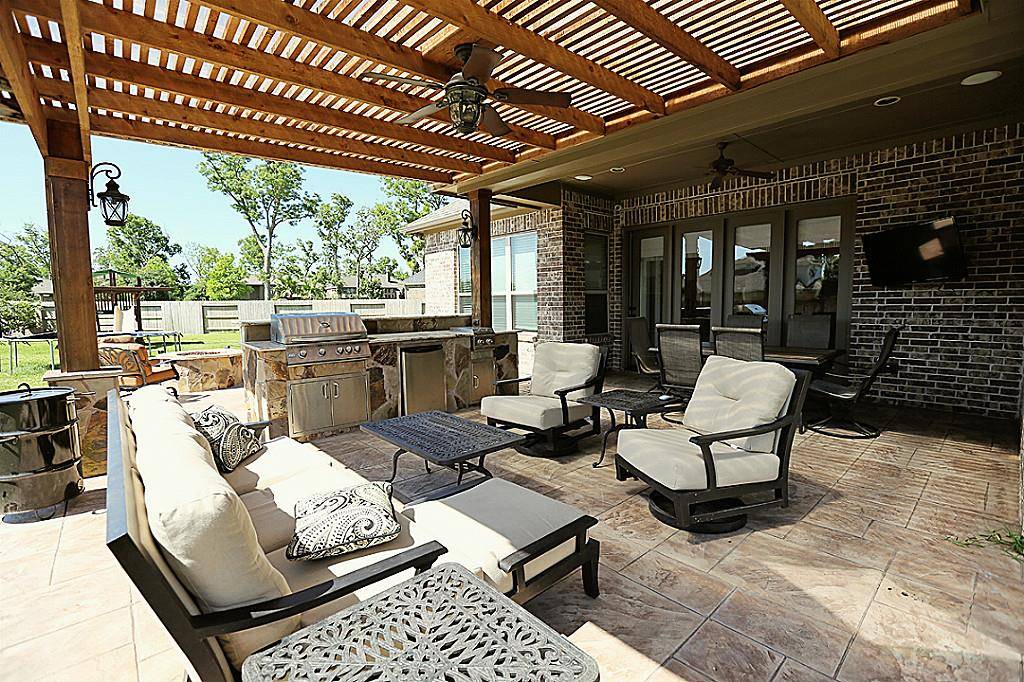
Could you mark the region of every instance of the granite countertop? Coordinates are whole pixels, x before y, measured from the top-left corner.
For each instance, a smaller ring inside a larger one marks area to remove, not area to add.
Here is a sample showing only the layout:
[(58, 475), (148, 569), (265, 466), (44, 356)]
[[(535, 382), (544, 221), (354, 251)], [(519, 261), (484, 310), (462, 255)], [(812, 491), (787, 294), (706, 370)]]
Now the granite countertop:
[(449, 330), (433, 330), (431, 331), (417, 331), (374, 334), (368, 336), (370, 344), (396, 343), (420, 341), (442, 341), (455, 338), (461, 335)]
[(272, 341), (244, 341), (242, 345), (250, 348), (259, 353), (262, 352), (277, 352), (284, 351), (286, 348), (284, 344), (279, 343)]

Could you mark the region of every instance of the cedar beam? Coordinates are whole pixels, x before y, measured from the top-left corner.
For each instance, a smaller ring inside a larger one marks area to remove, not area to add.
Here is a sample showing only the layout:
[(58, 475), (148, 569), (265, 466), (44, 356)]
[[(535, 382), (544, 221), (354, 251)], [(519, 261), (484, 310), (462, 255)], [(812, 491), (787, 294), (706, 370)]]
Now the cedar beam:
[(398, 176), (438, 183), (449, 183), (452, 177), (446, 173), (359, 158), (349, 157), (229, 136), (202, 132), (175, 127), (106, 116), (95, 116), (92, 121), (93, 130), (97, 133), (119, 138), (224, 152), (279, 161), (293, 162), (378, 175)]
[[(414, 164), (431, 168), (478, 174), (482, 172), (481, 164), (459, 159), (345, 138), (329, 133), (314, 132), (300, 128), (190, 106), (184, 103), (179, 104), (97, 88), (90, 90), (90, 100), (95, 108), (216, 130), (380, 159)], [(36, 81), (39, 92), (44, 95), (60, 99), (67, 98), (70, 88), (62, 80), (41, 78)]]
[(603, 8), (607, 13), (639, 31), (664, 48), (702, 71), (712, 79), (732, 90), (738, 90), (741, 86), (741, 76), (737, 69), (651, 6), (646, 0), (593, 0), (595, 4)]
[(49, 120), (46, 127), (49, 155), (45, 160), (45, 185), (52, 274), (62, 372), (95, 370), (99, 368), (96, 328), (96, 308), (93, 285), (88, 219), (89, 206), (88, 187), (88, 168), (84, 159), (81, 133), (76, 123)]
[(406, 4), (463, 28), (488, 40), (513, 50), (524, 56), (591, 85), (655, 114), (662, 115), (666, 112), (664, 99), (655, 93), (551, 41), (480, 6), (473, 0), (446, 0), (440, 3), (433, 0), (404, 0)]
[[(190, 97), (284, 117), (290, 120), (300, 120), (443, 150), (506, 162), (515, 161), (514, 154), (507, 149), (450, 136), (443, 135), (304, 102), (165, 69), (90, 51), (86, 53), (86, 71), (93, 76), (129, 83)], [(42, 39), (26, 37), (23, 44), (30, 60), (54, 66), (67, 66), (66, 57), (55, 43)]]
[(39, 96), (33, 87), (26, 54), (16, 27), (11, 5), (9, 0), (0, 0), (0, 65), (11, 87), (14, 97), (35, 140), (40, 153), (45, 157), (48, 153), (47, 121), (39, 100)]
[(780, 0), (793, 17), (798, 21), (829, 59), (837, 59), (840, 55), (841, 38), (838, 31), (823, 12), (815, 0)]
[(476, 228), (476, 234), (471, 249), (472, 311), (472, 325), (477, 326), (492, 327), (491, 239), (491, 221), (490, 208), (491, 192), (488, 188), (469, 192), (470, 212)]
[(62, 24), (64, 28), (64, 37), (69, 57), (71, 78), (74, 89), (76, 112), (78, 119), (84, 156), (87, 163), (91, 163), (91, 148), (89, 118), (89, 104), (86, 81), (82, 26), (78, 9), (78, 0), (60, 0), (60, 9)]

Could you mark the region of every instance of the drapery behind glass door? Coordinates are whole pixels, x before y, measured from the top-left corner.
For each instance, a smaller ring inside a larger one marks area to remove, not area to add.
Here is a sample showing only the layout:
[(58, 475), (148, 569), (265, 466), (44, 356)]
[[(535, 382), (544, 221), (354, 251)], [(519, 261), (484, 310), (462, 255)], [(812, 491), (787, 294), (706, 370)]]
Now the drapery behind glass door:
[(713, 235), (711, 230), (683, 233), (680, 239), (681, 257), (681, 273), (680, 324), (700, 324), (702, 338), (707, 341), (710, 337), (713, 277)]
[(664, 279), (664, 236), (643, 238), (640, 242), (638, 272), (639, 315), (647, 319), (651, 341), (656, 340), (655, 325), (662, 322), (662, 314)]

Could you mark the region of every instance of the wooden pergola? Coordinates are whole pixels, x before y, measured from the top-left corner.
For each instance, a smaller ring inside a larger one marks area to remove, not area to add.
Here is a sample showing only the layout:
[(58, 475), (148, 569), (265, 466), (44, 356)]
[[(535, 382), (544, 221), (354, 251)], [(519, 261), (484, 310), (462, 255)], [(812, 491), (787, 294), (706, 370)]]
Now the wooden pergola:
[[(968, 0), (558, 0), (197, 0), (0, 0), (0, 112), (29, 126), (45, 162), (47, 203), (63, 366), (70, 371), (97, 367), (87, 214), (92, 134), (416, 179), (445, 185), (577, 145), (864, 50), (949, 23), (976, 10)], [(504, 54), (490, 87), (524, 87), (572, 93), (572, 108), (495, 105), (512, 130), (505, 136), (454, 134), (444, 112), (408, 127), (395, 121), (429, 102), (434, 93), (419, 86), (376, 82), (361, 77), (368, 70), (445, 81), (460, 68), (453, 46), (482, 41)], [(469, 196), (479, 230), (473, 253), (475, 322), (490, 324), (489, 191), (481, 189)]]

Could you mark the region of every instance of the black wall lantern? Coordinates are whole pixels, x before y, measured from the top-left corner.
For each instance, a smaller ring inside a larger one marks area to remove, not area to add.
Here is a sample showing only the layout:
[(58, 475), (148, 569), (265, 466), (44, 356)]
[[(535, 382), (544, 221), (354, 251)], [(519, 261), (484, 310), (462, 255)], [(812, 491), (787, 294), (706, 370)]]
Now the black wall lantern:
[[(119, 187), (115, 180), (121, 176), (121, 171), (114, 163), (104, 162), (94, 166), (91, 172), (89, 190), (90, 206), (99, 205), (106, 225), (111, 226), (123, 226), (127, 215), (127, 208), (130, 197), (120, 192)], [(97, 177), (101, 173), (108, 178), (104, 191), (95, 192)]]
[(476, 229), (471, 212), (465, 209), (461, 213), (462, 221), (462, 225), (458, 230), (458, 242), (460, 247), (467, 248), (471, 247), (476, 235)]

